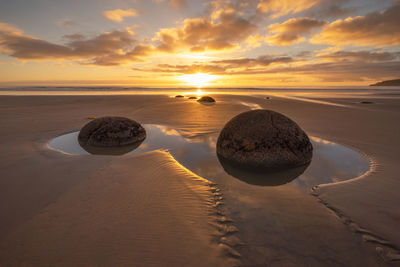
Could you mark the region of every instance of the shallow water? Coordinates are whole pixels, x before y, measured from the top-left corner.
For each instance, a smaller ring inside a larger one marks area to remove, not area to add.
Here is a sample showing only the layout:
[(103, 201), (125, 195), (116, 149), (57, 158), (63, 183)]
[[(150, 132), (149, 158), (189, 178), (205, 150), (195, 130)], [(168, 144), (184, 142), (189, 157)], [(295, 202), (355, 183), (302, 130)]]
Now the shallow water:
[[(307, 190), (316, 185), (329, 183), (346, 180), (359, 176), (369, 170), (369, 161), (357, 152), (341, 145), (334, 143), (315, 137), (311, 137), (311, 141), (314, 147), (313, 158), (310, 165), (289, 174), (285, 174), (283, 179), (274, 174), (254, 175), (250, 173), (239, 173), (231, 170), (224, 163), (223, 167), (217, 157), (215, 150), (217, 135), (205, 135), (201, 138), (191, 139), (190, 137), (186, 138), (177, 130), (166, 126), (149, 124), (144, 126), (147, 132), (147, 139), (139, 146), (126, 154), (136, 154), (159, 149), (167, 149), (179, 163), (198, 175), (215, 182), (221, 183), (221, 177), (226, 177), (222, 180), (237, 179), (248, 184), (257, 185), (282, 185), (291, 186)], [(87, 155), (91, 154), (81, 147), (77, 140), (78, 132), (73, 132), (58, 137), (50, 141), (49, 146), (53, 149), (71, 155)], [(119, 151), (114, 150), (110, 151), (99, 151), (98, 154), (118, 154)], [(283, 182), (276, 182), (266, 183), (265, 181), (273, 180), (273, 177)], [(127, 153), (125, 149), (121, 154)]]
[[(231, 246), (240, 253), (243, 266), (273, 266), (278, 262), (284, 262), (280, 266), (295, 266), (299, 259), (308, 259), (312, 266), (325, 266), (326, 261), (325, 256), (333, 253), (324, 249), (331, 246), (332, 239), (324, 239), (324, 229), (320, 229), (320, 223), (337, 219), (327, 213), (324, 207), (308, 194), (310, 188), (316, 185), (348, 180), (361, 175), (369, 170), (369, 161), (359, 153), (344, 146), (315, 137), (310, 137), (314, 148), (312, 161), (306, 170), (301, 170), (289, 179), (278, 175), (278, 183), (262, 183), (276, 178), (276, 174), (267, 174), (254, 180), (248, 179), (252, 174), (244, 173), (231, 175), (226, 172), (218, 159), (215, 149), (218, 134), (206, 134), (199, 136), (186, 135), (178, 129), (160, 125), (143, 125), (146, 129), (148, 135), (145, 141), (137, 148), (127, 154), (136, 154), (159, 149), (167, 149), (179, 163), (198, 175), (217, 183), (222, 192), (217, 203), (224, 205), (217, 206), (227, 218), (226, 222), (233, 224), (240, 231), (225, 232), (230, 226), (226, 229), (221, 225), (221, 233), (227, 236)], [(48, 145), (54, 149), (75, 155), (90, 154), (79, 146), (77, 139), (78, 132), (74, 132), (53, 139)]]

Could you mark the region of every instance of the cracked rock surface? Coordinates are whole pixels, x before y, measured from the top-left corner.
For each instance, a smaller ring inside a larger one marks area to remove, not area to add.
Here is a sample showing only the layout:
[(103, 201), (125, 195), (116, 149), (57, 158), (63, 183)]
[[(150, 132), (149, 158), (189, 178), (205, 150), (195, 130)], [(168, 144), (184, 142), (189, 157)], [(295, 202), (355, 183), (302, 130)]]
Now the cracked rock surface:
[(287, 117), (279, 113), (269, 110), (252, 110), (238, 115), (232, 119), (225, 125), (220, 134), (217, 143), (217, 152), (218, 156), (240, 166), (249, 167), (258, 167), (272, 169), (277, 169), (301, 166), (311, 162), (313, 147), (306, 133), (293, 121)]

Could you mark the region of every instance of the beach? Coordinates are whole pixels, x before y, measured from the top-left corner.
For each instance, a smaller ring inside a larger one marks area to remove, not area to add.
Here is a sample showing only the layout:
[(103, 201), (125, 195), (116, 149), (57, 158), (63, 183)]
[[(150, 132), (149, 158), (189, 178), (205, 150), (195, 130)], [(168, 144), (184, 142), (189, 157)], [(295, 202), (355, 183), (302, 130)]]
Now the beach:
[[(102, 95), (38, 95), (0, 96), (1, 125), (0, 188), (0, 266), (8, 266), (198, 266), (399, 266), (400, 234), (398, 230), (400, 211), (397, 207), (400, 202), (398, 171), (400, 99), (373, 94), (363, 95), (319, 94), (306, 98), (282, 93), (242, 92), (237, 94), (211, 94), (217, 101), (215, 105), (203, 105), (195, 101), (173, 98), (174, 94)], [(89, 155), (67, 155), (49, 148), (48, 144), (51, 139), (66, 133), (77, 131), (89, 121), (87, 117), (120, 116), (131, 118), (143, 124), (165, 125), (176, 130), (186, 139), (201, 142), (218, 134), (227, 121), (239, 113), (256, 108), (262, 108), (277, 111), (293, 119), (310, 135), (337, 143), (355, 150), (370, 160), (370, 170), (360, 177), (342, 182), (319, 185), (304, 192), (280, 187), (244, 186), (240, 180), (210, 180), (185, 168), (167, 151), (162, 149), (133, 155), (113, 156)], [(263, 214), (245, 213), (253, 209), (263, 209)], [(361, 104), (366, 99), (373, 103)]]

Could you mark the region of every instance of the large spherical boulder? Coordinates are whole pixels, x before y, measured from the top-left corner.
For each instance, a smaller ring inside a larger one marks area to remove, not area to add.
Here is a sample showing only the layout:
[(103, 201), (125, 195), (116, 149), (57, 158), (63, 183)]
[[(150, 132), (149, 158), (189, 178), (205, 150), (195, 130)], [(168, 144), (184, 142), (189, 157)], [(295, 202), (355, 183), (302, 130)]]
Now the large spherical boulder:
[(268, 110), (254, 110), (239, 114), (228, 122), (224, 127), (219, 136), (217, 143), (217, 153), (219, 158), (236, 166), (241, 166), (247, 168), (262, 168), (270, 170), (277, 170), (285, 168), (297, 167), (307, 164), (311, 161), (313, 148), (307, 135), (296, 123), (287, 117), (279, 113)]
[(201, 102), (205, 102), (212, 103), (216, 102), (215, 99), (211, 98), (213, 97), (208, 96), (204, 96), (202, 97), (198, 100), (196, 101)]
[(84, 126), (81, 130), (78, 137), (79, 143), (83, 146), (106, 147), (117, 147), (126, 146), (142, 142), (146, 137), (146, 130), (138, 123), (130, 119), (122, 117), (102, 117), (93, 120)]

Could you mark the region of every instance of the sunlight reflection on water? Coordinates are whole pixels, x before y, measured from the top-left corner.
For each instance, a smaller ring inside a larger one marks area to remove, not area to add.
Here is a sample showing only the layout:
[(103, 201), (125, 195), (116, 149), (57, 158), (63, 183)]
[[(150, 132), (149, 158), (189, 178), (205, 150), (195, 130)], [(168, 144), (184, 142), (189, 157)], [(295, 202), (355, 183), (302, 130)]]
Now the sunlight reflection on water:
[[(144, 126), (147, 132), (147, 138), (140, 146), (127, 154), (136, 154), (161, 149), (167, 149), (179, 163), (200, 176), (215, 182), (223, 176), (227, 179), (231, 179), (219, 162), (215, 151), (217, 134), (210, 134), (194, 139), (190, 137), (186, 137), (177, 129), (165, 126), (148, 124)], [(346, 180), (356, 177), (361, 175), (369, 170), (369, 161), (357, 152), (341, 145), (315, 137), (310, 137), (314, 147), (313, 160), (305, 172), (288, 184), (288, 186), (294, 186), (300, 188), (308, 189), (316, 185)], [(71, 155), (90, 155), (79, 144), (77, 140), (78, 132), (73, 132), (58, 137), (50, 141), (49, 146), (53, 149)]]

